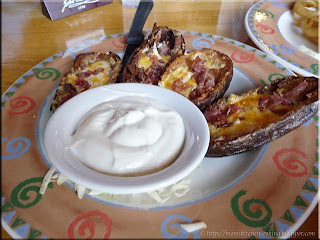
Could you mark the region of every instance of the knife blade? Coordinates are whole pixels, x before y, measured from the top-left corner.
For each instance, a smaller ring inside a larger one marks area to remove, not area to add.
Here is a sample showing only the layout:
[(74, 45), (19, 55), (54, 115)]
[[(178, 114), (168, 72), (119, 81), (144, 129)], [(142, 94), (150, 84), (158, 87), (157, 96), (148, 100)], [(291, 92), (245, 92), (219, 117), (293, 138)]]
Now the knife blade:
[(122, 68), (120, 72), (120, 80), (122, 80), (122, 74), (123, 70), (131, 58), (132, 57), (132, 53), (134, 52), (136, 48), (140, 47), (144, 40), (144, 35), (142, 32), (146, 20), (154, 5), (153, 0), (141, 0), (138, 6), (130, 28), (129, 33), (127, 38), (126, 47), (124, 55), (122, 62)]

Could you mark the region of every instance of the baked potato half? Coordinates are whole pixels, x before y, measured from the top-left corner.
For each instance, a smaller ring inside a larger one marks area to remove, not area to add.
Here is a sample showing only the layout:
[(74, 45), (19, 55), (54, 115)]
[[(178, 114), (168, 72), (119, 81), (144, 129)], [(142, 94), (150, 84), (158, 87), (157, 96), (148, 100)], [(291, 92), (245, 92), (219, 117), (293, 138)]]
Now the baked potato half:
[(106, 85), (112, 83), (116, 81), (122, 66), (122, 62), (119, 56), (111, 52), (98, 52), (94, 53), (83, 53), (78, 55), (75, 59), (73, 68), (68, 72), (64, 76), (61, 81), (51, 105), (51, 111), (54, 111), (65, 102), (74, 96), (86, 90), (99, 86)]
[(206, 156), (215, 157), (220, 157), (240, 153), (254, 149), (270, 142), (282, 136), (306, 122), (318, 112), (318, 79), (313, 77), (291, 77), (275, 80), (270, 85), (252, 90), (241, 95), (236, 95), (232, 94), (227, 98), (223, 98), (208, 107), (204, 114), (207, 120), (210, 131), (210, 144)]
[(230, 84), (233, 74), (233, 62), (228, 56), (213, 49), (203, 49), (189, 52), (173, 61), (167, 68), (158, 84), (159, 86), (170, 89), (183, 95), (196, 104), (202, 111), (215, 100), (223, 96)]
[(180, 32), (162, 26), (158, 27), (155, 23), (153, 29), (147, 41), (140, 48), (136, 50), (128, 63), (125, 67), (122, 74), (122, 79), (120, 79), (120, 82), (130, 82), (143, 83), (157, 85), (160, 78), (169, 63), (179, 56), (183, 55), (185, 51), (185, 44), (184, 39)]

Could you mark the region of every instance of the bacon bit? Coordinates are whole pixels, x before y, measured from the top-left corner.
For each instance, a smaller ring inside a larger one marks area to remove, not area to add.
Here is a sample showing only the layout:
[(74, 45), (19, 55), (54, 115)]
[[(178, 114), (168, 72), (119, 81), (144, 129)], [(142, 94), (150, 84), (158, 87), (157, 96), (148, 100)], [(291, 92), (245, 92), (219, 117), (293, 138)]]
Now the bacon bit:
[(189, 99), (191, 100), (201, 96), (203, 93), (207, 92), (210, 88), (210, 86), (198, 86), (197, 88), (192, 91), (189, 95)]
[[(157, 64), (155, 64), (146, 71), (146, 79), (145, 83), (152, 83), (153, 85), (157, 85), (159, 80), (165, 69), (165, 65), (162, 65), (159, 60)], [(151, 60), (152, 62), (152, 59)]]
[(197, 88), (195, 89), (194, 90), (190, 92), (189, 97), (190, 100), (194, 99), (199, 96), (200, 96), (197, 91)]
[(210, 86), (210, 87), (215, 85), (215, 77), (213, 71), (212, 71), (208, 69), (205, 69), (207, 70), (195, 76), (197, 80), (197, 83), (201, 86)]
[(307, 89), (308, 83), (305, 79), (304, 81), (298, 84), (299, 85), (295, 87), (290, 91), (285, 94), (285, 98), (292, 101), (294, 98), (298, 97), (298, 95), (305, 91), (306, 87)]
[[(308, 85), (308, 83), (305, 79), (304, 81), (300, 83), (295, 87), (285, 94), (283, 95), (278, 94), (280, 93), (274, 93), (273, 95), (269, 96), (264, 96), (259, 99), (259, 106), (261, 107), (265, 107), (269, 108), (272, 112), (277, 112), (278, 111), (274, 108), (280, 105), (285, 105), (285, 106), (293, 104), (293, 100), (299, 97), (299, 95), (305, 91)], [(265, 110), (265, 108), (260, 109), (259, 107), (260, 112), (261, 111)]]
[(183, 83), (183, 78), (182, 78), (178, 80), (173, 82), (172, 86), (171, 87), (173, 91), (180, 93), (184, 92), (190, 88), (191, 87), (192, 87), (191, 85)]
[(241, 111), (242, 111), (244, 110), (240, 107), (234, 104), (232, 104), (228, 106), (226, 115), (228, 116), (233, 114), (234, 113)]
[(208, 122), (212, 124), (216, 127), (219, 127), (228, 126), (229, 122), (228, 123), (227, 118), (226, 111), (223, 111), (219, 106), (215, 106), (212, 108), (207, 110), (204, 114), (204, 115)]
[(104, 71), (104, 68), (99, 68), (93, 71), (89, 70), (85, 72), (82, 72), (76, 75), (79, 76), (81, 78), (86, 78), (91, 76), (92, 75), (94, 76)]
[(81, 89), (88, 90), (90, 88), (90, 84), (86, 81), (82, 79), (78, 78), (75, 82), (75, 85), (80, 87)]
[(266, 106), (268, 104), (269, 100), (270, 99), (266, 96), (261, 97), (259, 100), (259, 104), (258, 102), (259, 106)]
[(206, 92), (212, 87), (216, 85), (216, 83), (215, 79), (217, 79), (220, 73), (217, 70), (213, 69), (207, 69), (205, 66), (207, 61), (206, 60), (202, 60), (198, 55), (192, 63), (190, 69), (194, 76), (197, 82), (198, 86), (192, 93), (191, 96), (193, 99), (200, 96), (204, 93)]
[(205, 111), (204, 115), (208, 122), (211, 123), (221, 115), (223, 115), (223, 111), (219, 106), (215, 106), (211, 108), (210, 108), (206, 111)]
[(200, 74), (206, 71), (207, 69), (205, 68), (206, 60), (202, 60), (198, 55), (193, 62), (190, 69), (191, 69), (192, 72), (196, 75)]
[(158, 63), (162, 60), (160, 60), (154, 55), (148, 55), (148, 56), (150, 59), (153, 65), (160, 64)]
[(269, 108), (271, 111), (276, 112), (278, 111), (274, 108), (280, 105), (291, 105), (293, 104), (292, 100), (287, 99), (285, 96), (280, 96), (280, 94), (276, 93), (273, 94), (273, 95), (266, 97), (268, 96), (261, 97), (259, 100), (259, 110), (264, 112), (265, 108)]
[[(227, 117), (233, 114), (243, 110), (242, 108), (234, 104), (230, 104), (224, 111), (220, 106), (215, 106), (212, 108), (207, 110), (204, 114), (208, 122), (212, 124), (216, 127), (227, 127), (233, 124), (227, 120)], [(245, 118), (241, 117), (237, 118), (240, 120), (245, 120)]]

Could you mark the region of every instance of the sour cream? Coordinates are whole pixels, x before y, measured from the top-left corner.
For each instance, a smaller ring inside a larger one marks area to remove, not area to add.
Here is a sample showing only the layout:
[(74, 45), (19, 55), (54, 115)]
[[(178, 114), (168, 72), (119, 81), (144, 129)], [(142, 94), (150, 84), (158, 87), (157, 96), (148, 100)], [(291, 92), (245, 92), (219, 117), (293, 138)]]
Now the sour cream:
[(98, 105), (91, 110), (77, 128), (71, 139), (70, 148), (74, 154), (85, 166), (99, 172), (115, 176), (135, 176), (144, 175), (158, 171), (172, 164), (181, 151), (184, 144), (185, 134), (185, 129), (183, 121), (179, 114), (165, 105), (159, 103), (149, 98), (135, 97), (123, 97)]

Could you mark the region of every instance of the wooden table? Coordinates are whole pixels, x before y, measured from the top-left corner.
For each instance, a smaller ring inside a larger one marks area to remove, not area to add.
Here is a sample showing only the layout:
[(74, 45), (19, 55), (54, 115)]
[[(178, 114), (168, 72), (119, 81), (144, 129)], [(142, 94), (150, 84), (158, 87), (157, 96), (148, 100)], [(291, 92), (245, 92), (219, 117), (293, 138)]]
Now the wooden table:
[[(56, 21), (51, 21), (42, 14), (40, 4), (37, 0), (23, 3), (11, 3), (7, 2), (2, 4), (2, 94), (22, 75), (34, 66), (45, 59), (83, 40), (96, 38), (117, 33), (128, 32), (136, 9), (123, 7), (119, 1)], [(145, 29), (151, 29), (154, 22), (163, 25), (169, 26), (174, 29), (179, 29), (209, 33), (224, 36), (230, 38), (255, 46), (249, 38), (245, 30), (244, 23), (244, 18), (247, 10), (256, 2), (252, 0), (242, 1), (165, 1), (156, 0), (154, 7), (145, 25)], [(298, 230), (298, 232), (315, 232), (318, 237), (318, 207), (316, 207), (307, 220)], [(1, 234), (3, 238), (11, 238), (2, 228)], [(305, 237), (310, 239), (315, 237)]]

